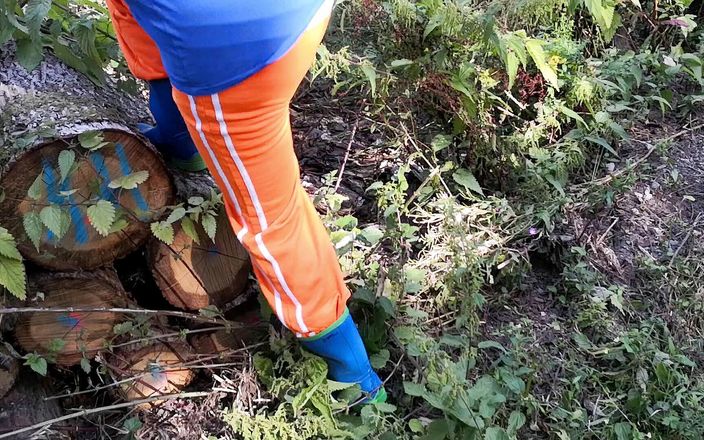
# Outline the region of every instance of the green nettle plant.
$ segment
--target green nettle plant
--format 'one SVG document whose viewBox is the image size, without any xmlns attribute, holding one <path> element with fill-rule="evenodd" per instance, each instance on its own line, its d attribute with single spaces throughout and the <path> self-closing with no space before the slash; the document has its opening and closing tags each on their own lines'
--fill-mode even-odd
<svg viewBox="0 0 704 440">
<path fill-rule="evenodd" d="M 79 188 L 70 188 L 58 191 L 58 195 L 45 198 L 43 192 L 48 181 L 59 186 L 70 180 L 76 169 L 77 157 L 92 152 L 105 148 L 113 148 L 114 144 L 104 141 L 101 134 L 96 131 L 82 133 L 77 138 L 77 145 L 71 145 L 60 151 L 57 160 L 59 177 L 45 175 L 46 169 L 42 170 L 27 191 L 27 198 L 36 202 L 42 200 L 41 204 L 32 205 L 30 210 L 24 214 L 23 221 L 25 233 L 38 250 L 41 238 L 48 231 L 59 241 L 68 231 L 71 224 L 70 205 L 69 198 L 78 192 Z M 88 182 L 90 195 L 82 201 L 90 224 L 102 237 L 124 229 L 134 215 L 112 201 L 101 197 L 105 192 L 100 190 L 103 183 L 98 175 L 92 182 Z M 136 171 L 110 181 L 106 184 L 110 192 L 136 189 L 150 177 L 148 171 Z"/>
<path fill-rule="evenodd" d="M 165 220 L 155 222 L 151 223 L 151 230 L 155 237 L 169 245 L 173 243 L 175 232 L 173 225 L 178 221 L 184 233 L 195 242 L 199 244 L 200 240 L 196 227 L 199 224 L 203 229 L 210 240 L 214 242 L 217 231 L 217 217 L 223 205 L 222 195 L 211 187 L 209 199 L 199 196 L 189 197 L 188 202 L 169 207 L 170 211 Z"/>
</svg>

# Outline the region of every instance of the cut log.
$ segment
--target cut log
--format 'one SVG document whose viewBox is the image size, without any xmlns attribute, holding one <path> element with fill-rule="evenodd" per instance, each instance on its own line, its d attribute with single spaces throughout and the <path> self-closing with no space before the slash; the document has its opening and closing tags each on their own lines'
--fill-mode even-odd
<svg viewBox="0 0 704 440">
<path fill-rule="evenodd" d="M 10 390 L 14 384 L 19 373 L 19 364 L 17 360 L 7 352 L 4 348 L 0 348 L 0 398 L 6 395 Z"/>
<path fill-rule="evenodd" d="M 267 334 L 267 327 L 258 312 L 253 311 L 236 318 L 232 321 L 246 325 L 244 327 L 232 329 L 221 329 L 210 333 L 200 334 L 196 334 L 190 338 L 190 343 L 197 352 L 204 355 L 221 354 L 233 350 L 241 349 L 245 347 L 265 339 Z"/>
<path fill-rule="evenodd" d="M 84 312 L 29 312 L 20 317 L 16 330 L 16 338 L 20 346 L 28 352 L 36 352 L 48 357 L 54 357 L 57 364 L 67 366 L 78 364 L 83 357 L 90 358 L 97 352 L 105 349 L 113 333 L 114 325 L 129 319 L 124 314 L 110 311 L 88 311 Z M 127 307 L 127 296 L 113 272 L 105 271 L 90 272 L 45 274 L 31 280 L 30 287 L 33 291 L 43 293 L 46 297 L 41 304 L 41 308 L 62 308 L 99 309 L 122 308 Z"/>
<path fill-rule="evenodd" d="M 212 305 L 221 307 L 243 295 L 251 268 L 248 254 L 235 235 L 223 208 L 217 219 L 215 241 L 211 240 L 199 223 L 194 224 L 199 241 L 195 241 L 178 225 L 175 229 L 175 236 L 171 246 L 154 239 L 149 249 L 149 263 L 155 280 L 167 300 L 176 307 L 191 310 L 197 310 Z M 204 174 L 192 174 L 185 178 L 183 174 L 176 174 L 175 178 L 179 199 L 184 200 L 194 196 L 206 197 L 214 185 L 211 178 Z"/>
<path fill-rule="evenodd" d="M 126 97 L 113 86 L 98 87 L 50 56 L 35 72 L 26 72 L 14 62 L 6 47 L 0 54 L 3 68 L 15 74 L 0 73 L 1 85 L 12 92 L 5 92 L 0 119 L 0 184 L 4 191 L 4 198 L 0 205 L 0 223 L 18 239 L 19 248 L 25 257 L 45 267 L 62 270 L 97 268 L 127 254 L 141 245 L 149 235 L 149 224 L 172 200 L 174 190 L 170 176 L 160 156 L 134 128 L 135 123 L 147 117 L 134 106 L 148 107 L 141 97 Z M 103 210 L 103 221 L 115 227 L 110 230 L 94 226 L 88 215 L 88 208 L 99 200 L 109 201 L 116 210 L 114 215 Z M 119 185 L 118 179 L 138 172 L 146 180 L 138 179 L 136 183 Z M 86 140 L 87 132 L 98 132 L 106 143 L 100 148 L 85 148 L 97 144 L 97 137 Z M 38 131 L 43 132 L 45 137 L 33 136 Z M 53 131 L 47 132 L 46 126 L 53 126 Z M 53 75 L 41 74 L 49 70 Z M 61 209 L 48 210 L 48 206 Z"/>
<path fill-rule="evenodd" d="M 14 387 L 4 398 L 0 399 L 0 434 L 5 434 L 46 421 L 56 419 L 64 414 L 58 400 L 45 400 L 45 398 L 55 394 L 48 379 L 40 377 L 33 371 L 26 369 L 20 375 Z M 45 439 L 58 440 L 71 438 L 70 429 L 62 429 L 58 426 L 51 426 L 35 432 L 27 432 L 9 437 L 8 440 Z"/>
<path fill-rule="evenodd" d="M 178 393 L 192 381 L 194 374 L 187 366 L 188 361 L 192 359 L 192 349 L 188 344 L 178 341 L 158 341 L 146 347 L 135 349 L 124 349 L 120 350 L 110 357 L 110 367 L 116 380 L 123 382 L 120 388 L 121 395 L 128 401 L 138 400 L 150 397 Z M 155 401 L 148 404 L 141 404 L 141 409 L 147 409 L 160 403 L 163 401 Z"/>
</svg>

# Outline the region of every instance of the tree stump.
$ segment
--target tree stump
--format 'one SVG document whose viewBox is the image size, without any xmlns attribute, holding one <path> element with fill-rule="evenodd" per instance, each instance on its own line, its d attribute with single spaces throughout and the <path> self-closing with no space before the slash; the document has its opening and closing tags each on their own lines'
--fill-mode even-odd
<svg viewBox="0 0 704 440">
<path fill-rule="evenodd" d="M 17 360 L 8 353 L 4 348 L 0 348 L 0 398 L 6 395 L 10 390 L 14 384 L 19 373 L 20 368 Z"/>
<path fill-rule="evenodd" d="M 251 266 L 248 254 L 235 235 L 223 208 L 217 218 L 215 240 L 211 240 L 199 222 L 195 224 L 195 231 L 199 241 L 194 241 L 183 229 L 180 225 L 176 225 L 173 243 L 169 245 L 161 241 L 153 240 L 148 253 L 149 264 L 156 282 L 167 301 L 176 307 L 189 310 L 197 310 L 213 305 L 220 307 L 234 300 L 244 292 Z M 179 199 L 186 201 L 193 196 L 207 197 L 214 184 L 210 176 L 202 173 L 176 173 L 174 176 Z"/>
<path fill-rule="evenodd" d="M 0 122 L 0 184 L 5 192 L 0 207 L 0 223 L 9 230 L 18 241 L 18 248 L 25 257 L 47 268 L 60 270 L 91 269 L 105 265 L 139 247 L 149 236 L 149 224 L 173 200 L 173 185 L 165 165 L 156 151 L 133 128 L 136 122 L 147 118 L 144 111 L 135 110 L 134 106 L 148 107 L 141 97 L 127 97 L 112 86 L 98 87 L 86 79 L 80 80 L 77 73 L 50 55 L 35 72 L 27 72 L 17 66 L 8 50 L 0 51 L 2 67 L 14 73 L 0 76 L 7 90 L 4 97 L 0 86 L 1 109 Z M 53 75 L 41 74 L 49 70 Z"/>
<path fill-rule="evenodd" d="M 129 348 L 120 350 L 110 357 L 110 367 L 116 380 L 125 381 L 120 387 L 120 392 L 127 401 L 139 400 L 150 397 L 178 393 L 190 383 L 194 377 L 193 371 L 187 367 L 187 363 L 192 357 L 192 350 L 189 345 L 179 341 L 158 341 L 150 345 L 139 349 Z M 157 405 L 163 401 L 156 401 L 146 404 L 141 404 L 139 408 L 146 409 Z"/>
<path fill-rule="evenodd" d="M 97 352 L 106 348 L 106 344 L 113 335 L 114 325 L 123 322 L 126 318 L 124 314 L 110 311 L 96 311 L 79 312 L 29 312 L 20 317 L 16 330 L 16 340 L 28 352 L 36 351 L 41 355 L 54 358 L 57 364 L 67 366 L 78 364 L 83 357 L 90 358 Z M 44 292 L 45 298 L 41 304 L 41 308 L 62 308 L 95 309 L 123 308 L 127 306 L 127 298 L 115 275 L 107 271 L 91 272 L 44 274 L 31 281 L 30 288 L 36 292 Z"/>
</svg>

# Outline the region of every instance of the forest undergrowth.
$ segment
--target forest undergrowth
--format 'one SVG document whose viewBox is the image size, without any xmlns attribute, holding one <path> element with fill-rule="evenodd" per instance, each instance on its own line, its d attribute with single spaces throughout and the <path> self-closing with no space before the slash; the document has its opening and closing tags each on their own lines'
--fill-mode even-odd
<svg viewBox="0 0 704 440">
<path fill-rule="evenodd" d="M 358 210 L 334 189 L 350 170 L 342 166 L 329 175 L 328 185 L 317 193 L 353 293 L 352 305 L 374 363 L 386 379 L 391 398 L 388 404 L 348 409 L 355 396 L 327 397 L 342 386 L 325 382 L 319 361 L 302 354 L 287 337 L 273 336 L 270 354 L 258 353 L 253 363 L 259 376 L 280 405 L 251 411 L 231 410 L 226 421 L 246 438 L 517 439 L 539 438 L 582 439 L 702 438 L 704 432 L 701 305 L 702 293 L 701 150 L 702 34 L 697 25 L 698 6 L 687 2 L 518 0 L 509 2 L 368 0 L 342 2 L 313 72 L 313 85 L 352 113 L 345 135 L 376 139 L 383 145 L 366 146 L 350 139 L 351 158 L 371 156 L 385 147 L 399 152 L 392 166 L 380 159 L 378 178 L 365 187 L 374 209 Z"/>
</svg>

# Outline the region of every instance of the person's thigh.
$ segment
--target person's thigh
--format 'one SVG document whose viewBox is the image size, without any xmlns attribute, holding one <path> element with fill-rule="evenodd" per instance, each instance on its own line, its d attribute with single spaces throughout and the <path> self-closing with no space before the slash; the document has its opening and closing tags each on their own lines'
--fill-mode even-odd
<svg viewBox="0 0 704 440">
<path fill-rule="evenodd" d="M 294 153 L 289 116 L 289 102 L 313 60 L 327 24 L 327 17 L 323 17 L 305 31 L 293 47 L 280 59 L 239 84 L 220 93 L 195 97 L 175 90 L 174 96 L 196 143 L 223 192 L 236 232 L 251 254 L 262 289 L 282 322 L 301 336 L 311 336 L 327 328 L 344 312 L 346 301 L 349 297 L 334 249 L 327 233 L 308 196 L 301 186 L 297 159 Z"/>
</svg>

